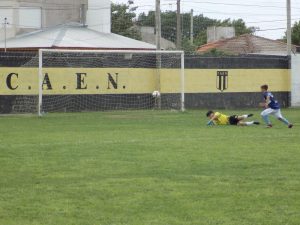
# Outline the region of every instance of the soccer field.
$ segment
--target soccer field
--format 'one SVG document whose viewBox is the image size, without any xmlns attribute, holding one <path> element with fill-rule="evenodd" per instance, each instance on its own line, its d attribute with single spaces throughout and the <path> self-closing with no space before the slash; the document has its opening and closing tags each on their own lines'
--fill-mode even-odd
<svg viewBox="0 0 300 225">
<path fill-rule="evenodd" d="M 300 225 L 300 110 L 283 110 L 283 114 L 296 125 L 292 130 L 277 121 L 273 129 L 267 129 L 263 126 L 243 127 L 228 126 L 220 127 L 206 127 L 205 111 L 189 111 L 185 113 L 152 111 L 112 112 L 65 114 L 49 114 L 42 118 L 26 116 L 0 117 L 1 140 L 0 151 L 0 225 L 200 225 Z M 261 121 L 258 111 L 221 111 L 228 114 L 237 113 L 255 113 L 255 119 Z"/>
</svg>

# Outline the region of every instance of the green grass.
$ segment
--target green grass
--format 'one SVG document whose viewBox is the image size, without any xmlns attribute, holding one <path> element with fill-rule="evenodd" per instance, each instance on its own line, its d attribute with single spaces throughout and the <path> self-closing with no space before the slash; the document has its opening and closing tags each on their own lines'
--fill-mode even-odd
<svg viewBox="0 0 300 225">
<path fill-rule="evenodd" d="M 284 114 L 297 125 L 292 130 L 277 122 L 272 130 L 261 127 L 239 127 L 229 126 L 209 128 L 205 126 L 206 120 L 204 111 L 192 111 L 184 113 L 151 111 L 145 112 L 115 112 L 64 114 L 47 115 L 43 118 L 29 117 L 0 117 L 0 225 L 7 225 L 203 225 L 300 225 L 300 110 L 283 110 Z M 258 111 L 254 111 L 256 118 L 260 120 Z"/>
</svg>

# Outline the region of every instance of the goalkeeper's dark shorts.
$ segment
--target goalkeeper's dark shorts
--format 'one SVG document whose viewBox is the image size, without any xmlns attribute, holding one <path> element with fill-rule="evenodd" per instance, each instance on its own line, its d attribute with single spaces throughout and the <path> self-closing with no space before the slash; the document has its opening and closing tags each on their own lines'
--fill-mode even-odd
<svg viewBox="0 0 300 225">
<path fill-rule="evenodd" d="M 230 116 L 229 119 L 229 124 L 232 125 L 237 125 L 239 122 L 239 120 L 237 115 L 232 115 L 234 116 Z"/>
</svg>

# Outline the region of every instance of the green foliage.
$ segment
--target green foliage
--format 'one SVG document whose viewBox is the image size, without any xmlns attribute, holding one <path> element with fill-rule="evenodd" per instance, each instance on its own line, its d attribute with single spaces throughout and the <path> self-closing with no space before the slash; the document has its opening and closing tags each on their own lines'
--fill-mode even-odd
<svg viewBox="0 0 300 225">
<path fill-rule="evenodd" d="M 44 118 L 30 117 L 0 117 L 1 142 L 0 149 L 0 225 L 167 225 L 284 225 L 300 225 L 300 206 L 299 202 L 300 184 L 299 176 L 300 166 L 300 128 L 290 130 L 274 119 L 275 125 L 273 129 L 265 129 L 261 127 L 237 127 L 233 126 L 215 127 L 206 127 L 205 111 L 193 111 L 182 113 L 149 110 L 141 111 L 87 113 L 47 114 Z M 285 115 L 298 125 L 300 110 L 284 110 Z M 225 111 L 226 114 L 244 114 L 246 111 Z M 258 111 L 254 111 L 257 120 L 260 116 Z"/>
<path fill-rule="evenodd" d="M 216 26 L 233 27 L 235 28 L 236 36 L 239 36 L 243 34 L 249 34 L 253 33 L 253 28 L 251 27 L 247 27 L 245 23 L 242 19 L 235 20 L 227 19 L 222 21 L 208 18 L 201 15 L 199 16 L 194 17 L 194 24 L 195 42 L 196 46 L 200 46 L 207 43 L 207 28 L 211 26 Z"/>
<path fill-rule="evenodd" d="M 120 35 L 139 40 L 141 39 L 141 36 L 138 30 L 135 28 L 134 23 L 134 19 L 136 16 L 136 12 L 135 14 L 136 8 L 131 6 L 134 2 L 129 0 L 127 4 L 112 4 L 112 29 L 111 27 L 112 32 Z"/>
<path fill-rule="evenodd" d="M 245 23 L 242 19 L 234 20 L 227 19 L 223 21 L 209 18 L 202 15 L 196 15 L 193 17 L 194 27 L 194 42 L 192 45 L 188 40 L 190 37 L 190 26 L 191 18 L 189 13 L 182 13 L 182 36 L 183 38 L 182 43 L 183 49 L 187 52 L 192 52 L 200 46 L 206 43 L 207 39 L 207 28 L 211 26 L 231 26 L 235 27 L 237 35 L 248 33 L 252 33 L 252 28 L 247 27 Z M 140 40 L 141 36 L 135 25 L 142 26 L 148 26 L 155 27 L 155 11 L 150 11 L 147 13 L 140 13 L 136 21 L 135 20 L 136 16 L 135 12 L 136 8 L 132 7 L 133 1 L 128 1 L 128 4 L 112 4 L 112 32 L 115 33 L 132 38 Z M 162 29 L 162 37 L 175 43 L 176 41 L 176 11 L 167 11 L 161 13 Z"/>
<path fill-rule="evenodd" d="M 215 49 L 212 49 L 209 51 L 203 54 L 202 55 L 202 56 L 217 57 L 226 56 L 230 56 L 234 54 L 226 53 L 226 52 L 213 48 Z"/>
<path fill-rule="evenodd" d="M 295 46 L 296 45 L 300 46 L 300 21 L 299 21 L 295 23 L 292 28 L 292 42 Z"/>
<path fill-rule="evenodd" d="M 200 46 L 206 43 L 207 39 L 207 28 L 211 26 L 233 26 L 236 30 L 236 35 L 240 35 L 253 32 L 253 28 L 247 27 L 245 23 L 242 19 L 234 20 L 229 19 L 223 20 L 218 20 L 209 18 L 202 15 L 196 15 L 193 17 L 194 27 L 194 46 Z M 162 37 L 176 43 L 176 12 L 172 11 L 165 11 L 167 12 L 162 12 L 161 16 L 162 26 Z M 190 26 L 191 18 L 189 13 L 184 13 L 180 16 L 182 16 L 182 22 L 183 26 L 182 27 L 183 45 L 187 44 L 186 40 L 190 38 Z M 138 16 L 137 24 L 141 26 L 155 26 L 155 11 L 151 11 L 147 14 L 143 13 Z M 191 46 L 188 46 L 189 50 Z"/>
<path fill-rule="evenodd" d="M 292 28 L 292 44 L 297 45 L 299 46 L 300 44 L 300 21 L 297 22 L 296 21 Z M 282 41 L 286 43 L 287 41 L 286 31 L 285 34 L 282 39 L 279 40 Z"/>
<path fill-rule="evenodd" d="M 236 36 L 239 36 L 245 34 L 252 34 L 255 29 L 252 27 L 247 27 L 245 21 L 244 21 L 241 19 L 233 20 L 229 19 L 225 19 L 227 20 L 222 21 L 220 25 L 218 26 L 226 26 L 233 27 L 235 28 Z"/>
<path fill-rule="evenodd" d="M 185 52 L 186 53 L 191 54 L 196 52 L 197 46 L 194 45 L 194 43 L 193 45 L 189 39 L 185 38 L 182 42 L 182 48 Z"/>
</svg>

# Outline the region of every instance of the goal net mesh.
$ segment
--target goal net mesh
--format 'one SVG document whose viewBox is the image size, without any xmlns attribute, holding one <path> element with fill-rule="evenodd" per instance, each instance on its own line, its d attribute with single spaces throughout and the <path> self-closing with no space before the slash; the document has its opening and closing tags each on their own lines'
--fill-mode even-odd
<svg viewBox="0 0 300 225">
<path fill-rule="evenodd" d="M 59 112 L 73 112 L 92 111 L 115 110 L 170 109 L 178 110 L 182 109 L 183 96 L 182 95 L 182 77 L 181 52 L 172 53 L 156 52 L 138 53 L 140 52 L 94 52 L 74 51 L 70 52 L 66 51 L 43 51 L 41 59 L 40 76 L 40 84 L 42 88 L 39 92 L 40 94 L 41 104 L 37 104 L 40 109 L 40 113 Z M 35 104 L 38 99 L 34 98 L 28 101 Z M 24 101 L 29 100 L 25 96 Z M 36 59 L 32 61 L 36 64 Z"/>
<path fill-rule="evenodd" d="M 5 59 L 0 59 L 4 61 L 7 60 L 6 65 L 11 68 L 10 64 L 14 65 L 13 70 L 9 71 L 9 74 L 15 75 L 10 77 L 10 85 L 13 90 L 13 94 L 5 95 L 5 106 L 3 110 L 0 110 L 5 114 L 38 113 L 38 101 L 39 97 L 38 92 L 38 76 L 39 58 L 38 54 L 30 53 L 11 53 L 3 58 Z"/>
</svg>

